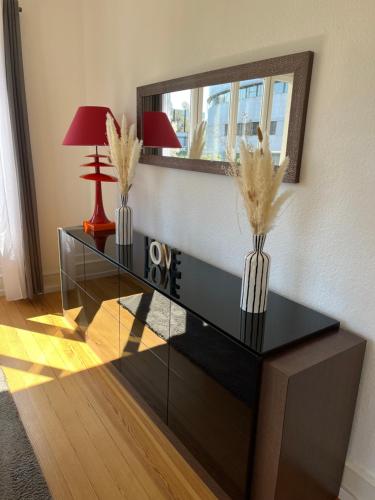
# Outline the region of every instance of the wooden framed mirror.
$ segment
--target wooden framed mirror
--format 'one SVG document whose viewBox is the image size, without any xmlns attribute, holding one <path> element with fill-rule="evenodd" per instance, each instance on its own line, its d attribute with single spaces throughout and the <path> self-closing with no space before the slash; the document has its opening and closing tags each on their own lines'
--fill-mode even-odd
<svg viewBox="0 0 375 500">
<path fill-rule="evenodd" d="M 181 145 L 179 149 L 144 148 L 140 159 L 141 163 L 201 172 L 225 174 L 226 150 L 231 149 L 238 153 L 241 139 L 245 139 L 248 145 L 257 146 L 257 126 L 268 133 L 275 165 L 279 164 L 286 154 L 291 162 L 283 181 L 295 183 L 299 181 L 307 108 L 313 60 L 313 52 L 309 51 L 260 61 L 253 62 L 143 86 L 137 88 L 137 121 L 138 137 L 143 139 L 143 112 L 148 111 L 163 111 L 167 114 Z M 194 132 L 202 121 L 206 121 L 205 144 L 200 158 L 191 158 L 190 147 Z"/>
</svg>

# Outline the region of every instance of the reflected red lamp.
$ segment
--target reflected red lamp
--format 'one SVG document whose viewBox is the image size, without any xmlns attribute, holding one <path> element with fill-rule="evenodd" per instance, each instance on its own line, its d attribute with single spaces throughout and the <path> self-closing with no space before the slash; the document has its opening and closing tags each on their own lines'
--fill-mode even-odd
<svg viewBox="0 0 375 500">
<path fill-rule="evenodd" d="M 172 126 L 166 113 L 158 111 L 143 112 L 143 146 L 147 147 L 164 148 L 181 148 L 181 145 Z"/>
<path fill-rule="evenodd" d="M 98 146 L 107 146 L 108 144 L 106 133 L 106 120 L 107 112 L 113 116 L 111 110 L 107 107 L 91 106 L 81 106 L 77 111 L 63 141 L 63 145 L 88 146 L 96 146 L 96 154 L 86 155 L 93 160 L 80 166 L 87 167 L 93 167 L 95 172 L 82 175 L 80 177 L 86 180 L 90 180 L 96 182 L 95 201 L 95 206 L 93 214 L 91 218 L 83 222 L 85 231 L 97 232 L 100 231 L 113 231 L 115 228 L 115 223 L 109 220 L 105 213 L 103 204 L 101 182 L 117 182 L 117 178 L 100 172 L 100 167 L 113 167 L 108 163 L 101 160 L 108 159 L 107 155 L 98 154 Z M 118 133 L 120 129 L 118 124 L 114 118 Z"/>
</svg>

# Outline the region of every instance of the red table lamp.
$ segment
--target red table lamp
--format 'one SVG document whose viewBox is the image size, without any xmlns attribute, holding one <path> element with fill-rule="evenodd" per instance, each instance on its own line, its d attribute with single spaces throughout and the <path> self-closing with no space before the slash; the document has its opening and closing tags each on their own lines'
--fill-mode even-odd
<svg viewBox="0 0 375 500">
<path fill-rule="evenodd" d="M 95 208 L 91 218 L 83 222 L 84 229 L 91 232 L 104 231 L 111 231 L 115 229 L 115 223 L 109 220 L 106 216 L 103 205 L 101 182 L 117 182 L 117 177 L 100 173 L 100 167 L 111 167 L 112 165 L 99 159 L 104 158 L 108 159 L 107 155 L 98 154 L 98 146 L 107 146 L 108 144 L 106 133 L 106 116 L 108 112 L 113 116 L 110 109 L 106 107 L 92 106 L 81 106 L 77 111 L 63 141 L 63 145 L 90 146 L 96 146 L 96 153 L 86 156 L 94 160 L 80 166 L 87 167 L 95 167 L 95 173 L 84 174 L 80 177 L 86 180 L 95 181 L 96 187 Z M 116 128 L 120 130 L 118 123 L 115 120 Z"/>
<path fill-rule="evenodd" d="M 172 126 L 166 113 L 158 111 L 143 112 L 143 146 L 147 147 L 162 148 L 181 148 L 181 145 Z"/>
</svg>

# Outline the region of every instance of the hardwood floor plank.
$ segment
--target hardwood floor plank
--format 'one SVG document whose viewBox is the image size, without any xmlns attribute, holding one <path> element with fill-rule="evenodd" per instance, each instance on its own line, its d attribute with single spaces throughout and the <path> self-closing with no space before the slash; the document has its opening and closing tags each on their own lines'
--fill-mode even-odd
<svg viewBox="0 0 375 500">
<path fill-rule="evenodd" d="M 75 452 L 81 465 L 93 488 L 99 498 L 120 499 L 122 495 L 113 482 L 101 456 L 90 437 L 88 433 L 87 426 L 85 419 L 80 416 L 77 406 L 80 402 L 74 391 L 73 384 L 70 380 L 70 375 L 59 379 L 58 375 L 53 382 L 46 383 L 41 386 L 48 402 L 53 408 L 58 422 L 65 431 L 67 438 Z M 39 350 L 39 359 L 42 363 L 44 356 L 38 345 L 31 335 L 27 345 L 27 349 L 33 357 L 37 356 Z M 84 416 L 89 419 L 90 408 L 88 406 Z M 53 351 L 49 351 L 50 358 Z M 52 372 L 54 368 L 49 368 Z"/>
<path fill-rule="evenodd" d="M 54 499 L 99 499 L 108 500 L 123 498 L 134 500 L 153 499 L 208 499 L 216 497 L 147 414 L 132 395 L 116 378 L 61 314 L 61 300 L 58 292 L 33 299 L 9 303 L 0 298 L 0 365 L 4 368 L 8 383 Z"/>
<path fill-rule="evenodd" d="M 60 385 L 65 394 L 65 398 L 69 398 L 75 408 L 78 425 L 84 428 L 95 448 L 97 456 L 101 458 L 103 462 L 102 466 L 107 469 L 111 479 L 118 489 L 123 498 L 150 498 L 130 468 L 130 465 L 121 454 L 118 444 L 114 441 L 97 413 L 96 402 L 92 397 L 91 391 L 86 391 L 80 372 L 86 368 L 80 359 L 75 353 L 75 346 L 66 343 L 62 345 L 57 338 L 48 339 L 39 335 L 36 340 L 43 353 L 46 343 L 50 344 L 52 348 L 49 352 L 49 360 L 53 360 L 54 364 L 63 363 L 72 373 L 78 366 L 80 370 L 76 375 L 60 378 Z M 23 305 L 23 312 L 32 312 L 29 307 L 27 311 Z M 96 360 L 95 365 L 100 361 Z M 86 447 L 85 454 L 88 451 Z"/>
<path fill-rule="evenodd" d="M 24 392 L 27 391 L 28 396 L 28 402 L 31 406 L 35 420 L 44 430 L 50 448 L 56 461 L 60 464 L 60 469 L 73 498 L 79 500 L 84 500 L 89 494 L 91 498 L 98 498 L 94 491 L 90 482 L 87 477 L 75 452 L 70 443 L 60 422 L 57 417 L 54 409 L 47 397 L 44 391 L 43 386 L 51 382 L 46 382 L 35 385 L 35 379 L 32 373 L 18 370 L 12 370 L 9 374 L 6 369 L 5 371 L 10 388 L 12 388 L 13 379 L 17 377 L 18 381 L 17 390 L 15 394 L 15 402 L 19 404 L 23 400 L 18 395 L 20 391 Z M 1 331 L 1 352 L 3 352 L 4 344 L 8 353 L 17 360 L 18 352 L 25 358 L 25 352 L 21 343 L 17 338 L 17 334 L 14 330 L 9 332 Z M 38 451 L 38 447 L 34 444 L 40 435 L 35 433 L 35 427 L 29 426 L 29 418 L 23 420 L 26 429 L 29 433 L 30 440 L 36 452 Z M 44 467 L 43 457 L 37 455 L 51 491 L 55 491 L 55 485 L 51 484 L 52 480 L 51 476 L 47 475 L 47 471 Z M 18 408 L 22 419 L 24 408 L 22 403 Z"/>
</svg>

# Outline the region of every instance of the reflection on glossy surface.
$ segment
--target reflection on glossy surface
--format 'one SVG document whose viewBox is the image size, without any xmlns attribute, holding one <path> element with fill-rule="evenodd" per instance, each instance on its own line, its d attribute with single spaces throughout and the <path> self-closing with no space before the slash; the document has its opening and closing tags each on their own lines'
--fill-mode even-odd
<svg viewBox="0 0 375 500">
<path fill-rule="evenodd" d="M 174 150 L 170 149 L 156 150 L 155 153 L 170 156 L 188 158 L 192 133 L 197 127 L 201 121 L 206 121 L 205 146 L 200 159 L 226 162 L 228 148 L 239 154 L 239 143 L 243 139 L 253 147 L 257 147 L 257 127 L 259 126 L 270 135 L 270 144 L 275 164 L 279 165 L 285 157 L 290 114 L 290 107 L 293 84 L 293 74 L 288 74 L 219 84 L 188 90 L 179 91 L 163 94 L 161 101 L 162 110 L 167 113 L 182 145 L 181 149 Z"/>
<path fill-rule="evenodd" d="M 169 350 L 168 346 L 169 332 L 169 321 L 170 301 L 165 297 L 127 272 L 120 271 L 120 296 L 119 300 L 120 310 L 120 359 L 115 365 L 120 371 L 137 389 L 148 403 L 163 420 L 167 421 L 168 373 L 168 364 Z M 154 318 L 151 322 L 158 321 L 158 330 L 150 328 L 150 318 Z M 162 304 L 158 309 L 155 304 Z"/>
<path fill-rule="evenodd" d="M 216 161 L 226 161 L 226 155 L 228 140 L 228 135 L 230 135 L 230 124 L 231 102 L 233 98 L 231 90 L 231 83 L 225 84 L 215 85 L 198 89 L 198 93 L 202 95 L 202 103 L 201 120 L 207 121 L 206 130 L 205 145 L 201 159 Z"/>
<path fill-rule="evenodd" d="M 84 289 L 97 303 L 104 304 L 107 309 L 116 307 L 119 294 L 119 282 L 118 278 L 119 274 L 118 266 L 113 263 L 89 248 L 85 247 L 84 251 L 85 269 L 85 278 Z M 116 316 L 116 309 L 112 314 Z"/>
<path fill-rule="evenodd" d="M 85 306 L 86 316 L 88 319 L 88 326 L 86 332 L 86 340 L 105 363 L 111 362 L 118 359 L 120 355 L 119 342 L 119 306 L 115 299 L 111 308 L 107 307 L 105 302 L 99 303 L 87 296 L 86 297 Z"/>
<path fill-rule="evenodd" d="M 168 421 L 169 425 L 191 451 L 232 498 L 245 498 L 247 480 L 250 474 L 250 464 L 248 460 L 253 440 L 253 427 L 257 404 L 261 360 L 245 349 L 176 304 L 172 304 L 171 317 L 169 363 L 170 367 Z"/>
<path fill-rule="evenodd" d="M 73 328 L 80 332 L 83 338 L 85 338 L 85 334 L 88 326 L 88 319 L 85 310 L 85 295 L 82 289 L 62 271 L 61 276 L 62 304 L 65 316 Z"/>
<path fill-rule="evenodd" d="M 248 145 L 255 148 L 258 144 L 257 131 L 257 127 L 260 127 L 266 131 L 267 111 L 265 91 L 265 83 L 266 79 L 254 79 L 239 82 L 236 128 L 234 132 L 235 136 L 235 145 L 232 141 L 231 147 L 235 149 L 236 154 L 239 155 L 240 140 L 245 139 Z"/>
<path fill-rule="evenodd" d="M 179 259 L 181 252 L 176 249 L 167 247 L 168 249 L 170 259 L 169 266 L 159 266 L 154 264 L 150 255 L 150 250 L 153 239 L 145 236 L 144 242 L 145 246 L 145 269 L 144 276 L 148 281 L 159 289 L 162 289 L 175 298 L 180 299 L 179 291 L 181 287 L 181 275 L 180 268 L 181 262 Z"/>
<path fill-rule="evenodd" d="M 65 232 L 58 230 L 59 246 L 60 266 L 62 270 L 76 282 L 83 285 L 84 279 L 84 251 L 83 244 L 79 241 L 71 237 Z"/>
<path fill-rule="evenodd" d="M 136 338 L 131 337 L 127 343 L 123 351 L 122 356 L 115 364 L 116 367 L 143 397 L 143 398 L 162 420 L 167 421 L 168 383 L 168 367 L 154 353 L 154 349 L 147 348 Z"/>
<path fill-rule="evenodd" d="M 257 314 L 255 313 L 249 313 L 241 309 L 241 338 L 244 343 L 250 347 L 255 351 L 261 352 L 263 350 L 264 338 L 266 319 L 266 313 Z"/>
<path fill-rule="evenodd" d="M 191 133 L 192 110 L 194 110 L 194 103 L 195 99 L 194 92 L 190 90 L 183 90 L 162 95 L 162 110 L 166 113 L 179 140 L 182 147 L 179 149 L 175 149 L 163 148 L 163 155 L 168 156 L 174 156 L 183 158 L 187 158 L 189 153 L 189 148 Z"/>
<path fill-rule="evenodd" d="M 134 240 L 132 254 L 132 262 L 127 267 L 118 258 L 118 251 L 114 235 L 108 237 L 104 253 L 98 252 L 91 236 L 78 227 L 65 230 L 69 234 L 82 242 L 99 255 L 103 256 L 132 275 L 147 286 L 158 291 L 165 296 L 188 310 L 192 311 L 205 322 L 211 325 L 250 349 L 259 354 L 265 354 L 300 340 L 312 334 L 317 334 L 330 328 L 338 328 L 339 324 L 336 320 L 272 292 L 269 293 L 269 301 L 264 323 L 263 345 L 259 348 L 248 344 L 247 338 L 241 330 L 241 319 L 240 300 L 241 282 L 240 278 L 206 263 L 182 252 L 177 255 L 179 276 L 177 294 L 178 298 L 173 287 L 165 287 L 165 283 L 157 279 L 153 282 L 153 275 L 149 275 L 148 268 L 147 245 L 148 236 L 134 230 Z"/>
<path fill-rule="evenodd" d="M 260 359 L 163 295 L 155 291 L 143 291 L 127 273 L 122 273 L 122 281 L 126 286 L 126 294 L 120 297 L 121 339 L 124 356 L 117 366 L 141 391 L 147 401 L 163 418 L 167 416 L 169 426 L 211 474 L 233 498 L 244 498 L 249 468 L 248 458 L 250 451 L 260 375 Z M 162 405 L 164 394 L 168 403 L 167 408 Z"/>
<path fill-rule="evenodd" d="M 170 317 L 170 300 L 156 291 L 140 283 L 127 273 L 121 271 L 120 280 L 120 285 L 121 295 L 119 300 L 120 308 L 120 324 L 121 322 L 120 341 L 121 349 L 125 350 L 130 337 L 141 343 L 147 348 L 153 349 L 154 354 L 167 364 L 168 360 L 168 354 L 167 343 L 169 339 Z"/>
</svg>

